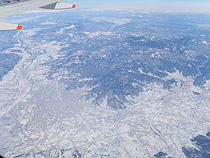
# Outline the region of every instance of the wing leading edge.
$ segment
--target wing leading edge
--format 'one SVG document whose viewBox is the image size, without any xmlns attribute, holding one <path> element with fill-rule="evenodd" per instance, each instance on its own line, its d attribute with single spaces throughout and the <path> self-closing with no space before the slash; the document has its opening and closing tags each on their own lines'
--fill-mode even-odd
<svg viewBox="0 0 210 158">
<path fill-rule="evenodd" d="M 54 10 L 63 9 L 67 9 L 74 8 L 77 6 L 74 4 L 69 4 L 69 3 L 62 0 L 0 0 L 0 31 L 3 30 L 13 30 L 22 29 L 22 26 L 17 24 L 14 24 L 10 22 L 3 20 L 2 19 L 9 16 L 16 15 L 16 14 L 31 10 L 39 8 L 48 9 L 56 9 Z"/>
</svg>

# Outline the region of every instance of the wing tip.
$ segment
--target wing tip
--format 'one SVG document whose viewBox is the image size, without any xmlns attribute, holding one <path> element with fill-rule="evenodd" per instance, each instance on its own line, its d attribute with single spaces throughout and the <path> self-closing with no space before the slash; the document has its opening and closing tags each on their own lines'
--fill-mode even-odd
<svg viewBox="0 0 210 158">
<path fill-rule="evenodd" d="M 23 28 L 23 26 L 19 24 L 18 24 L 16 28 L 18 30 L 22 30 Z"/>
<path fill-rule="evenodd" d="M 78 6 L 76 4 L 72 4 L 72 8 L 76 8 Z"/>
</svg>

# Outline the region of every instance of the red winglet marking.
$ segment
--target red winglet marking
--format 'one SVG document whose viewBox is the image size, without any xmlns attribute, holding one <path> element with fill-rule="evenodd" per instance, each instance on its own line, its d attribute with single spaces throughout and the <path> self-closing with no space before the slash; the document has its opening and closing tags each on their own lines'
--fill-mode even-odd
<svg viewBox="0 0 210 158">
<path fill-rule="evenodd" d="M 72 4 L 72 8 L 76 8 L 77 7 L 76 4 Z"/>
<path fill-rule="evenodd" d="M 22 25 L 18 24 L 16 28 L 18 29 L 16 30 L 20 30 L 23 29 Z"/>
</svg>

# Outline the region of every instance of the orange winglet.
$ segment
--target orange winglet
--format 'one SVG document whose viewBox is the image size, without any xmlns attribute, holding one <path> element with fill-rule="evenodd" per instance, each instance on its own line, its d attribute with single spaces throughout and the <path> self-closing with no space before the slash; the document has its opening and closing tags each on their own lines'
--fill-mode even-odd
<svg viewBox="0 0 210 158">
<path fill-rule="evenodd" d="M 22 30 L 23 29 L 22 25 L 18 24 L 16 28 L 18 30 Z"/>
<path fill-rule="evenodd" d="M 78 6 L 76 4 L 72 4 L 72 8 L 76 8 Z"/>
</svg>

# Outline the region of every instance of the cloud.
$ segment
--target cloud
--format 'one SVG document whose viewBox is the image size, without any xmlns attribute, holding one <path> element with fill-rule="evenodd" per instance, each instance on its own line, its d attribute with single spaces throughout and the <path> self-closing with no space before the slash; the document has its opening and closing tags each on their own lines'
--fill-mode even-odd
<svg viewBox="0 0 210 158">
<path fill-rule="evenodd" d="M 42 25 L 53 25 L 58 23 L 47 21 L 42 23 L 40 24 Z"/>
<path fill-rule="evenodd" d="M 117 18 L 111 18 L 101 17 L 103 18 L 99 17 L 101 18 L 95 18 L 91 19 L 97 22 L 99 22 L 104 21 L 113 23 L 119 25 L 121 25 L 131 22 L 131 19 L 127 18 L 119 18 L 121 19 Z"/>
<path fill-rule="evenodd" d="M 62 28 L 57 32 L 54 34 L 63 34 L 65 30 L 72 29 L 76 27 L 76 25 L 70 25 L 70 26 Z"/>
</svg>

